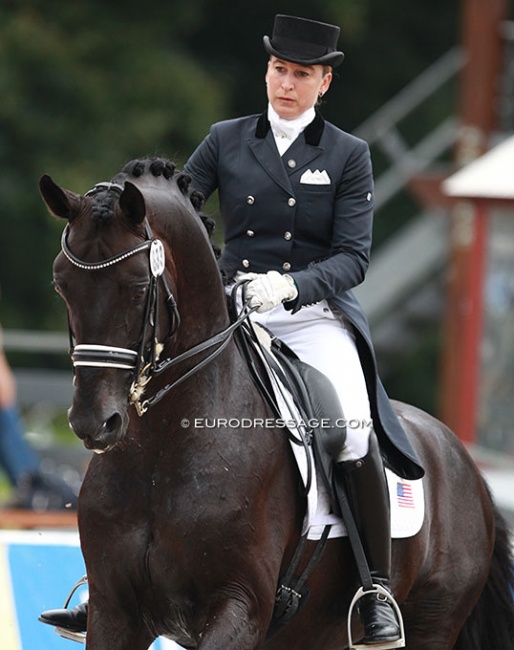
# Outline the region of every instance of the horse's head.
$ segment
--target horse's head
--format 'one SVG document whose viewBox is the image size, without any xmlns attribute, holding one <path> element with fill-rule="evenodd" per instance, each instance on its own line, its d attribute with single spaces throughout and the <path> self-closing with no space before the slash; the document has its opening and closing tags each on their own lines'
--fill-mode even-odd
<svg viewBox="0 0 514 650">
<path fill-rule="evenodd" d="M 100 453 L 112 449 L 124 436 L 128 427 L 130 398 L 137 404 L 159 356 L 176 332 L 178 325 L 176 257 L 172 256 L 167 230 L 171 222 L 189 224 L 181 228 L 188 237 L 208 245 L 204 232 L 189 199 L 188 191 L 175 180 L 173 171 L 164 175 L 119 173 L 112 183 L 101 183 L 82 196 L 61 188 L 48 175 L 40 179 L 40 191 L 51 213 L 68 221 L 62 236 L 62 249 L 54 261 L 54 281 L 56 290 L 64 299 L 68 312 L 73 363 L 75 372 L 73 404 L 69 411 L 70 426 L 88 448 Z"/>
</svg>

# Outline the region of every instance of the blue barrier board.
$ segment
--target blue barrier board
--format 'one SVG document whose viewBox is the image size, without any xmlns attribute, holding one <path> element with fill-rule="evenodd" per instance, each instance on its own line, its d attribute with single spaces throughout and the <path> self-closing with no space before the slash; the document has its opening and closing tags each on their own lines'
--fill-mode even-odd
<svg viewBox="0 0 514 650">
<path fill-rule="evenodd" d="M 60 637 L 51 627 L 38 622 L 38 616 L 44 610 L 62 607 L 72 587 L 86 572 L 80 549 L 78 534 L 74 532 L 36 531 L 0 531 L 0 650 L 78 650 L 83 646 Z M 151 646 L 152 650 L 181 650 L 178 645 L 161 637 Z M 75 594 L 69 606 L 73 606 L 87 599 L 87 586 L 82 586 Z"/>
</svg>

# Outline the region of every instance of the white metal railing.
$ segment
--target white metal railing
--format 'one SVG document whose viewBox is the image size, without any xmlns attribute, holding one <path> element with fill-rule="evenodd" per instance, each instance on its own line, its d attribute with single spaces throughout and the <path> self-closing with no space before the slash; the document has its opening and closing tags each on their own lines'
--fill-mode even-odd
<svg viewBox="0 0 514 650">
<path fill-rule="evenodd" d="M 69 345 L 69 339 L 67 334 L 61 333 L 41 331 L 23 330 L 3 330 L 3 347 L 8 351 L 57 354 L 67 352 Z"/>
<path fill-rule="evenodd" d="M 365 140 L 371 145 L 387 136 L 387 133 L 437 91 L 460 71 L 465 62 L 465 57 L 461 47 L 453 48 L 434 63 L 354 130 L 355 135 Z"/>
</svg>

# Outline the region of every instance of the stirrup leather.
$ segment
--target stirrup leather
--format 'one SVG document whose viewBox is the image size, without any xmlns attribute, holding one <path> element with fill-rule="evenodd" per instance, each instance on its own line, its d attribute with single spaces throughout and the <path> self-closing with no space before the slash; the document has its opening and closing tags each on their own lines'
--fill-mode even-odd
<svg viewBox="0 0 514 650">
<path fill-rule="evenodd" d="M 86 640 L 86 632 L 75 632 L 56 626 L 55 628 L 55 632 L 62 637 L 69 640 L 84 644 Z M 63 608 L 68 609 L 69 604 L 73 596 L 77 589 L 88 582 L 87 576 L 83 576 L 73 587 L 70 592 L 64 604 Z"/>
<path fill-rule="evenodd" d="M 365 590 L 363 586 L 358 589 L 350 605 L 348 615 L 347 623 L 349 650 L 391 650 L 395 648 L 405 648 L 405 636 L 403 619 L 398 605 L 392 594 L 379 584 L 373 584 L 373 588 Z M 372 644 L 372 645 L 354 644 L 351 628 L 352 615 L 355 607 L 358 602 L 362 597 L 372 593 L 376 593 L 384 597 L 390 605 L 391 604 L 396 614 L 400 629 L 400 638 L 395 641 L 386 641 Z"/>
</svg>

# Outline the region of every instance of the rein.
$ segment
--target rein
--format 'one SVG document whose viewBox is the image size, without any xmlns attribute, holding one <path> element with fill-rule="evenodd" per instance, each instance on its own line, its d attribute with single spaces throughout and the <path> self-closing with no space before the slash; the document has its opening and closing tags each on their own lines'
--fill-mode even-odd
<svg viewBox="0 0 514 650">
<path fill-rule="evenodd" d="M 236 320 L 224 330 L 181 354 L 176 357 L 164 360 L 155 367 L 153 373 L 157 375 L 179 363 L 216 345 L 220 346 L 212 352 L 202 361 L 172 383 L 167 385 L 160 390 L 153 396 L 143 401 L 142 403 L 136 402 L 136 406 L 140 415 L 163 398 L 170 390 L 187 379 L 215 359 L 226 347 L 230 341 L 234 333 L 248 317 L 252 310 L 244 309 Z"/>
<path fill-rule="evenodd" d="M 133 403 L 139 416 L 143 415 L 149 408 L 161 400 L 167 393 L 211 362 L 225 349 L 234 333 L 252 312 L 245 307 L 237 319 L 224 330 L 175 357 L 157 361 L 165 345 L 157 340 L 156 331 L 158 319 L 158 281 L 163 285 L 166 295 L 166 301 L 170 310 L 171 324 L 166 341 L 175 334 L 180 324 L 180 316 L 175 298 L 169 287 L 164 275 L 165 265 L 165 255 L 163 243 L 154 237 L 147 219 L 145 219 L 146 239 L 143 243 L 139 244 L 112 257 L 98 262 L 86 262 L 77 258 L 71 251 L 68 244 L 69 223 L 64 230 L 61 239 L 61 249 L 66 258 L 76 267 L 88 271 L 101 270 L 115 265 L 135 255 L 148 250 L 151 275 L 149 282 L 150 289 L 145 309 L 145 314 L 138 351 L 127 348 L 92 344 L 81 344 L 75 345 L 72 330 L 69 324 L 70 354 L 74 367 L 111 368 L 133 371 L 133 379 L 129 393 L 129 401 Z M 172 383 L 165 386 L 154 395 L 145 400 L 141 399 L 147 385 L 153 377 L 186 360 L 215 346 L 218 346 L 208 356 Z M 113 183 L 99 183 L 83 196 L 91 196 L 101 191 L 114 191 L 121 194 L 124 188 L 120 185 Z M 150 355 L 146 355 L 147 328 L 152 328 Z"/>
</svg>

